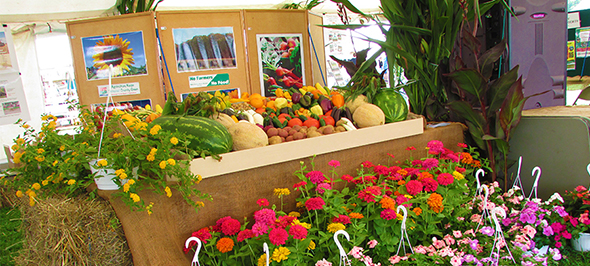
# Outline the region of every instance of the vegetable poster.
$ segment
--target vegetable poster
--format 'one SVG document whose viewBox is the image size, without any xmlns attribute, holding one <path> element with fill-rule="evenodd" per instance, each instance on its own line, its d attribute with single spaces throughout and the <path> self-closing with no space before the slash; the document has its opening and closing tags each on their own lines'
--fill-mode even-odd
<svg viewBox="0 0 590 266">
<path fill-rule="evenodd" d="M 84 54 L 85 67 L 88 80 L 108 79 L 109 73 L 109 65 L 113 65 L 113 77 L 121 77 L 147 74 L 146 58 L 145 53 L 143 35 L 142 31 L 137 31 L 101 36 L 85 37 L 81 38 Z"/>
<path fill-rule="evenodd" d="M 291 87 L 296 88 L 301 88 L 305 79 L 304 74 L 304 69 L 302 39 L 302 34 L 256 34 L 260 77 L 262 94 L 265 96 L 274 96 L 277 88 L 286 89 Z"/>
<path fill-rule="evenodd" d="M 237 67 L 236 62 L 236 52 L 233 29 L 232 27 L 214 27 L 212 28 L 179 28 L 173 29 L 173 37 L 175 45 L 177 68 L 178 72 L 233 68 Z"/>
</svg>

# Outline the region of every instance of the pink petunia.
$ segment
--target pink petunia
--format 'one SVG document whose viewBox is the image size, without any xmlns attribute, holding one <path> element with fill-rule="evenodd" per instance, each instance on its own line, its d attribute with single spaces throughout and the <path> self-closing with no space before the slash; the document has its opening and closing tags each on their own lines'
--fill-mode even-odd
<svg viewBox="0 0 590 266">
<path fill-rule="evenodd" d="M 376 247 L 378 245 L 378 241 L 376 240 L 371 240 L 367 243 L 369 247 L 370 249 L 371 247 L 371 249 Z"/>
</svg>

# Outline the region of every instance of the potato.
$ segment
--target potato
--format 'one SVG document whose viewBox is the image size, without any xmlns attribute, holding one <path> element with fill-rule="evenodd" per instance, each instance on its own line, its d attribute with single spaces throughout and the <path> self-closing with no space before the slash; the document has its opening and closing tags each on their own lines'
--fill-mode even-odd
<svg viewBox="0 0 590 266">
<path fill-rule="evenodd" d="M 275 136 L 270 137 L 269 139 L 269 143 L 270 145 L 282 143 L 283 142 L 280 136 L 275 135 Z"/>
<path fill-rule="evenodd" d="M 297 131 L 300 131 L 302 127 L 303 126 L 297 125 L 295 125 L 291 128 L 294 129 Z"/>
<path fill-rule="evenodd" d="M 327 125 L 327 127 L 326 125 L 322 131 L 322 134 L 326 135 L 334 133 L 334 127 L 331 125 Z"/>
<path fill-rule="evenodd" d="M 293 129 L 292 128 L 289 132 L 289 135 L 293 135 L 298 132 L 297 130 Z"/>
<path fill-rule="evenodd" d="M 291 135 L 290 135 L 286 137 L 286 142 L 293 141 L 294 139 L 295 138 Z"/>
<path fill-rule="evenodd" d="M 335 129 L 336 132 L 344 132 L 347 130 L 342 126 L 337 126 Z"/>
<path fill-rule="evenodd" d="M 313 130 L 315 131 L 308 132 L 307 137 L 310 138 L 321 136 L 323 135 L 317 131 Z"/>
<path fill-rule="evenodd" d="M 303 139 L 304 137 L 303 133 L 299 132 L 298 132 L 293 135 L 293 139 L 296 140 Z"/>
<path fill-rule="evenodd" d="M 278 135 L 282 137 L 285 137 L 285 139 L 288 135 L 289 137 L 289 135 L 288 131 L 287 131 L 283 129 L 279 129 L 278 131 Z"/>
<path fill-rule="evenodd" d="M 275 136 L 279 135 L 278 134 L 278 129 L 276 128 L 269 128 L 267 132 L 267 136 L 268 134 L 269 138 Z"/>
</svg>

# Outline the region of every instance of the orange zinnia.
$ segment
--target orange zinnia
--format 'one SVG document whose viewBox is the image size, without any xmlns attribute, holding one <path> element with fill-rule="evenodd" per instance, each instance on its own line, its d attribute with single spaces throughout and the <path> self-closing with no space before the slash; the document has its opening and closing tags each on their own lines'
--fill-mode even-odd
<svg viewBox="0 0 590 266">
<path fill-rule="evenodd" d="M 436 193 L 432 193 L 429 197 L 427 201 L 428 206 L 429 204 L 430 209 L 434 211 L 436 213 L 441 213 L 444 208 L 443 204 L 442 203 L 443 198 L 440 194 Z"/>
<path fill-rule="evenodd" d="M 221 253 L 225 253 L 230 251 L 233 250 L 234 245 L 234 241 L 231 239 L 227 237 L 224 237 L 219 240 L 216 245 L 217 248 Z"/>
</svg>

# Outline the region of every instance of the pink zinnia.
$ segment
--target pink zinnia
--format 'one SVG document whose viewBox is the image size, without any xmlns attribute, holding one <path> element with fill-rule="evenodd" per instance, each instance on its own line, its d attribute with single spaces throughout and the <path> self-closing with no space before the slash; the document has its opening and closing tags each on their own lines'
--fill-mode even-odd
<svg viewBox="0 0 590 266">
<path fill-rule="evenodd" d="M 411 195 L 414 196 L 419 193 L 422 192 L 423 186 L 421 182 L 416 180 L 411 180 L 407 182 L 406 187 L 407 192 Z"/>
<path fill-rule="evenodd" d="M 439 162 L 438 159 L 434 158 L 428 158 L 427 160 L 426 158 L 422 164 L 423 167 L 429 170 L 438 166 Z"/>
<path fill-rule="evenodd" d="M 192 233 L 192 236 L 195 237 L 199 238 L 203 243 L 204 244 L 206 244 L 208 239 L 210 239 L 212 236 L 208 228 L 205 227 L 197 231 Z"/>
<path fill-rule="evenodd" d="M 326 191 L 324 190 L 328 190 L 332 189 L 332 186 L 330 184 L 326 183 L 322 183 L 317 185 L 316 190 L 318 193 L 322 194 Z"/>
<path fill-rule="evenodd" d="M 224 221 L 221 226 L 221 230 L 225 235 L 229 236 L 234 235 L 240 231 L 240 226 L 241 226 L 240 222 L 236 219 L 231 218 Z"/>
<path fill-rule="evenodd" d="M 438 186 L 438 184 L 434 179 L 430 178 L 425 178 L 421 180 L 421 181 L 423 185 L 423 188 L 425 192 L 434 192 L 437 190 Z"/>
<path fill-rule="evenodd" d="M 380 165 L 378 165 L 374 167 L 374 170 L 376 174 L 386 176 L 390 174 L 389 167 L 384 166 Z"/>
<path fill-rule="evenodd" d="M 211 227 L 214 232 L 221 232 L 221 227 L 224 221 L 225 222 L 226 220 L 233 219 L 229 216 L 226 216 L 221 218 L 216 221 L 216 225 Z"/>
<path fill-rule="evenodd" d="M 308 233 L 306 228 L 300 225 L 294 225 L 289 228 L 289 234 L 293 236 L 294 239 L 304 239 L 307 237 L 307 233 Z"/>
<path fill-rule="evenodd" d="M 268 206 L 269 206 L 269 204 L 268 200 L 264 198 L 259 198 L 261 199 L 258 199 L 256 203 L 261 207 Z"/>
<path fill-rule="evenodd" d="M 336 217 L 332 218 L 332 222 L 335 223 L 342 223 L 343 225 L 350 224 L 351 222 L 351 220 L 349 216 L 340 214 L 338 217 Z"/>
<path fill-rule="evenodd" d="M 373 163 L 370 162 L 370 161 L 366 161 L 361 164 L 363 167 L 369 168 L 374 167 Z"/>
<path fill-rule="evenodd" d="M 262 209 L 257 211 L 254 214 L 254 218 L 256 222 L 260 222 L 265 224 L 268 225 L 272 223 L 276 220 L 276 215 L 273 209 Z"/>
<path fill-rule="evenodd" d="M 325 204 L 324 200 L 323 199 L 319 197 L 314 197 L 316 198 L 311 198 L 306 201 L 305 204 L 306 208 L 310 211 L 313 210 L 317 210 L 322 209 Z"/>
<path fill-rule="evenodd" d="M 457 146 L 462 148 L 466 148 L 469 146 L 467 144 L 463 143 L 458 143 Z"/>
<path fill-rule="evenodd" d="M 256 236 L 260 236 L 265 234 L 268 232 L 268 228 L 267 224 L 259 222 L 255 222 L 253 226 L 252 227 L 252 231 L 255 237 Z"/>
<path fill-rule="evenodd" d="M 254 234 L 252 230 L 250 229 L 246 229 L 244 230 L 239 232 L 237 236 L 237 241 L 240 242 L 241 242 L 246 239 L 250 239 L 250 238 L 254 237 Z"/>
<path fill-rule="evenodd" d="M 375 202 L 375 196 L 381 195 L 382 193 L 380 188 L 376 186 L 372 186 L 362 190 L 358 193 L 358 197 L 363 200 L 367 202 Z"/>
<path fill-rule="evenodd" d="M 409 201 L 411 199 L 409 199 L 403 195 L 400 195 L 396 197 L 396 201 L 395 199 L 397 205 L 403 205 L 407 208 L 411 208 L 412 206 L 412 204 L 410 203 L 404 204 L 404 203 Z"/>
<path fill-rule="evenodd" d="M 354 178 L 355 177 L 353 177 L 349 175 L 344 175 L 340 178 L 343 180 L 348 182 L 352 182 Z"/>
<path fill-rule="evenodd" d="M 428 150 L 429 148 L 429 153 L 433 154 L 437 154 L 444 151 L 444 144 L 440 141 L 436 140 L 432 140 L 427 144 Z"/>
<path fill-rule="evenodd" d="M 270 242 L 274 245 L 284 245 L 289 236 L 286 230 L 282 228 L 274 228 L 270 231 L 269 236 Z"/>
<path fill-rule="evenodd" d="M 437 180 L 440 185 L 446 186 L 451 184 L 454 182 L 454 178 L 451 174 L 447 173 L 440 173 L 442 174 L 438 175 Z"/>
<path fill-rule="evenodd" d="M 322 172 L 318 171 L 311 171 L 305 175 L 307 176 L 305 177 L 309 178 L 310 182 L 317 184 L 323 183 L 325 180 L 324 174 Z"/>
<path fill-rule="evenodd" d="M 285 228 L 293 224 L 296 217 L 285 215 L 280 217 L 279 217 L 277 222 L 275 224 L 278 226 L 282 228 Z"/>
<path fill-rule="evenodd" d="M 340 162 L 336 160 L 331 160 L 328 164 L 333 167 L 336 167 L 340 166 Z"/>
<path fill-rule="evenodd" d="M 380 216 L 382 219 L 389 220 L 393 219 L 397 217 L 397 213 L 393 210 L 389 209 L 385 209 L 381 212 Z"/>
</svg>

